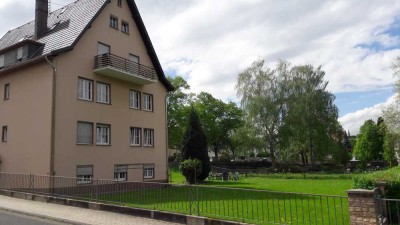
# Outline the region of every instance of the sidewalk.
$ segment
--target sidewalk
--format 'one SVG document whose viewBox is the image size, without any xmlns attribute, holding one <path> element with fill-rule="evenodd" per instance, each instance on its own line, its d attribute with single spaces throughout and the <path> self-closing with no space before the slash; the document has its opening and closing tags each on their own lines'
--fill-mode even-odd
<svg viewBox="0 0 400 225">
<path fill-rule="evenodd" d="M 143 218 L 108 212 L 60 205 L 19 199 L 0 195 L 0 210 L 10 211 L 43 218 L 47 218 L 52 220 L 79 225 L 178 225 L 175 223 L 171 223 Z"/>
</svg>

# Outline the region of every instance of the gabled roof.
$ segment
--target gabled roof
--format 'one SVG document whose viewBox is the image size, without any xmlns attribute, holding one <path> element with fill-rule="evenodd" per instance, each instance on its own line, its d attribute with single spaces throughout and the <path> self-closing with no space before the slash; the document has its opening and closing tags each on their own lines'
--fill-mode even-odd
<svg viewBox="0 0 400 225">
<path fill-rule="evenodd" d="M 111 0 L 77 0 L 77 1 L 50 13 L 48 17 L 48 26 L 50 29 L 47 34 L 35 41 L 42 44 L 43 51 L 40 51 L 40 55 L 35 56 L 35 58 L 48 55 L 49 56 L 56 55 L 60 53 L 72 50 L 81 37 L 109 2 Z M 149 56 L 153 64 L 159 79 L 169 91 L 175 90 L 173 87 L 166 78 L 151 41 L 138 10 L 137 6 L 133 0 L 127 0 L 133 18 L 139 30 L 146 47 Z M 33 37 L 35 21 L 32 21 L 28 23 L 7 32 L 0 40 L 0 51 L 17 46 L 20 42 Z"/>
</svg>

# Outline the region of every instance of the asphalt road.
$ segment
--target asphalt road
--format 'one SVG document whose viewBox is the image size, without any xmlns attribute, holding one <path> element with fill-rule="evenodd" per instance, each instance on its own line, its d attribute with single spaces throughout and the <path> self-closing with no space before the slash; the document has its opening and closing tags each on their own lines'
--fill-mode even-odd
<svg viewBox="0 0 400 225">
<path fill-rule="evenodd" d="M 0 225 L 70 225 L 67 223 L 62 223 L 43 219 L 35 217 L 25 215 L 6 211 L 0 210 Z"/>
</svg>

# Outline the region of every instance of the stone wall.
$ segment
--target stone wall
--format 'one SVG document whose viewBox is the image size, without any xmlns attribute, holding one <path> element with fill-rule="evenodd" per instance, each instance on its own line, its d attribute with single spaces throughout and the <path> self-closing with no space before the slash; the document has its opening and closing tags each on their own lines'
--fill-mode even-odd
<svg viewBox="0 0 400 225">
<path fill-rule="evenodd" d="M 350 221 L 350 225 L 378 225 L 378 218 L 376 207 L 376 200 L 378 196 L 378 192 L 379 191 L 375 190 L 352 189 L 352 190 L 347 191 L 348 195 L 349 207 Z"/>
</svg>

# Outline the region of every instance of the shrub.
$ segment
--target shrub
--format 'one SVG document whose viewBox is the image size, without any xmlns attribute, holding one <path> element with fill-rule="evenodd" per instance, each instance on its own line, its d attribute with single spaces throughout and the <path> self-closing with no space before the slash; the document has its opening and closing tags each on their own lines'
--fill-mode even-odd
<svg viewBox="0 0 400 225">
<path fill-rule="evenodd" d="M 368 189 L 371 190 L 375 188 L 379 185 L 379 183 L 385 182 L 386 184 L 385 188 L 386 190 L 386 197 L 391 198 L 400 198 L 400 166 L 398 166 L 388 170 L 375 172 L 373 173 L 359 175 L 354 177 L 354 188 Z"/>
<path fill-rule="evenodd" d="M 190 184 L 194 184 L 198 182 L 201 175 L 202 169 L 202 162 L 197 159 L 188 159 L 184 161 L 181 164 L 179 168 L 181 172 L 185 177 L 187 182 Z"/>
</svg>

